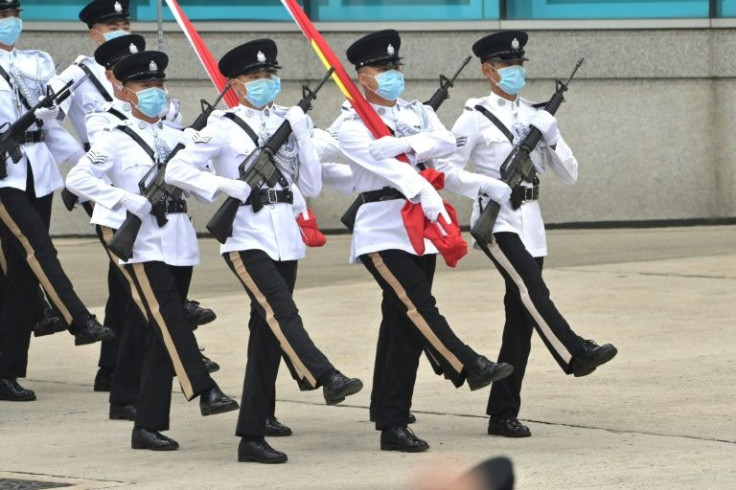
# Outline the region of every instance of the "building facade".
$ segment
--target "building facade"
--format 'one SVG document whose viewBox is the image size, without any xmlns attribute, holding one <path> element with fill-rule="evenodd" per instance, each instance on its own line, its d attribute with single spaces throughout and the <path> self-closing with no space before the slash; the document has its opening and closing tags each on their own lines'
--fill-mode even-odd
<svg viewBox="0 0 736 490">
<path fill-rule="evenodd" d="M 408 98 L 427 100 L 438 86 L 439 73 L 454 73 L 476 39 L 498 29 L 522 29 L 530 31 L 527 96 L 539 102 L 552 96 L 555 78 L 566 78 L 578 57 L 586 58 L 558 114 L 561 129 L 580 162 L 580 180 L 575 186 L 567 187 L 550 176 L 543 178 L 541 200 L 547 223 L 582 223 L 732 219 L 736 213 L 736 145 L 730 136 L 736 125 L 736 1 L 699 1 L 465 0 L 313 0 L 302 2 L 334 50 L 341 55 L 354 39 L 370 30 L 392 27 L 402 32 Z M 278 43 L 284 90 L 279 102 L 293 105 L 300 97 L 300 84 L 317 81 L 323 74 L 323 67 L 278 0 L 179 0 L 217 58 L 238 43 L 258 37 L 271 37 Z M 19 47 L 50 51 L 61 70 L 80 53 L 91 53 L 94 47 L 86 34 L 86 26 L 75 18 L 85 1 L 23 1 L 25 29 Z M 172 61 L 168 71 L 170 92 L 184 101 L 186 121 L 195 119 L 200 98 L 214 99 L 216 93 L 182 34 L 165 9 L 164 46 Z M 489 93 L 476 61 L 470 63 L 438 114 L 449 128 L 462 110 L 465 99 Z M 338 219 L 351 200 L 328 190 L 313 203 L 323 229 L 343 229 Z M 157 46 L 156 0 L 133 1 L 134 30 L 145 35 L 150 47 Z M 342 96 L 332 85 L 321 92 L 311 115 L 319 126 L 326 127 L 338 114 Z M 87 234 L 89 229 L 80 213 L 69 214 L 60 205 L 55 211 L 54 234 Z M 194 205 L 194 220 L 200 231 L 215 208 Z M 467 222 L 470 202 L 452 197 Z"/>
</svg>

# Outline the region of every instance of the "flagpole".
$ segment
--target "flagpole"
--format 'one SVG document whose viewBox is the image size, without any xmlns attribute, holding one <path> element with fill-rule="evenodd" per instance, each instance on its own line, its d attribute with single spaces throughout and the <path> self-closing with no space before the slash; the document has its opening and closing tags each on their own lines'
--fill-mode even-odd
<svg viewBox="0 0 736 490">
<path fill-rule="evenodd" d="M 158 33 L 157 42 L 157 47 L 158 51 L 163 51 L 163 0 L 157 0 L 157 35 Z"/>
</svg>

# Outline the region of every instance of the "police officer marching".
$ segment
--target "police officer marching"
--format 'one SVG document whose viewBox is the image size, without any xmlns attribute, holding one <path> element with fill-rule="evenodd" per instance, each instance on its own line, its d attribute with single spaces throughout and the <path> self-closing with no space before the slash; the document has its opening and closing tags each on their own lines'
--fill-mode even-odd
<svg viewBox="0 0 736 490">
<path fill-rule="evenodd" d="M 598 345 L 577 335 L 550 299 L 550 293 L 542 277 L 542 269 L 547 250 L 545 231 L 538 200 L 540 188 L 539 179 L 535 178 L 514 188 L 510 199 L 504 200 L 493 230 L 493 240 L 489 247 L 493 262 L 505 282 L 506 289 L 504 301 L 506 318 L 499 360 L 513 364 L 515 368 L 514 374 L 492 386 L 487 411 L 490 416 L 488 434 L 508 437 L 528 437 L 532 433 L 518 418 L 521 402 L 520 392 L 531 346 L 532 332 L 536 329 L 550 352 L 565 373 L 583 376 L 590 374 L 599 366 L 611 360 L 618 353 L 612 344 Z M 480 59 L 483 76 L 488 80 L 491 90 L 489 96 L 467 100 L 464 111 L 453 126 L 453 132 L 467 136 L 466 144 L 440 162 L 438 168 L 451 173 L 471 162 L 479 174 L 497 179 L 501 177 L 501 166 L 513 148 L 533 126 L 541 131 L 543 140 L 531 155 L 537 174 L 543 174 L 549 168 L 565 183 L 572 184 L 578 179 L 578 163 L 570 148 L 560 134 L 556 118 L 544 109 L 519 96 L 525 84 L 525 46 L 529 35 L 522 31 L 503 31 L 483 37 L 472 46 L 473 52 Z M 455 182 L 458 192 L 476 200 L 471 223 L 478 219 L 481 207 L 487 204 L 472 182 Z"/>
<path fill-rule="evenodd" d="M 356 113 L 343 118 L 339 126 L 339 145 L 351 165 L 355 187 L 364 203 L 358 210 L 354 227 L 350 262 L 361 261 L 383 290 L 382 317 L 377 348 L 371 400 L 371 415 L 381 433 L 380 444 L 382 450 L 420 452 L 429 449 L 429 444 L 407 429 L 412 396 L 420 356 L 424 348 L 456 387 L 466 380 L 473 391 L 509 375 L 514 370 L 509 364 L 501 362 L 497 364 L 478 354 L 458 338 L 437 308 L 431 289 L 435 269 L 437 249 L 425 239 L 425 254 L 419 255 L 412 245 L 402 219 L 401 211 L 406 199 L 420 203 L 427 219 L 435 223 L 441 213 L 450 222 L 442 199 L 432 185 L 418 173 L 419 168 L 432 165 L 433 159 L 450 154 L 456 150 L 456 138 L 441 123 L 432 109 L 418 102 L 400 98 L 404 88 L 399 52 L 401 43 L 399 33 L 394 30 L 384 30 L 369 34 L 355 41 L 347 50 L 347 57 L 355 67 L 365 96 L 395 136 L 374 139 Z M 496 199 L 507 195 L 503 185 L 497 182 L 494 190 Z M 401 162 L 396 157 L 402 154 L 409 155 L 411 165 Z"/>
<path fill-rule="evenodd" d="M 151 168 L 165 161 L 171 151 L 184 136 L 183 132 L 161 123 L 161 115 L 166 108 L 165 71 L 169 59 L 163 52 L 149 51 L 131 54 L 114 64 L 113 74 L 123 87 L 121 95 L 132 107 L 130 118 L 96 139 L 92 148 L 69 173 L 67 184 L 72 191 L 112 210 L 124 209 L 138 217 L 142 224 L 133 248 L 132 258 L 124 264 L 130 289 L 135 289 L 143 305 L 150 328 L 147 336 L 140 390 L 138 398 L 131 444 L 134 449 L 173 450 L 179 447 L 176 441 L 160 433 L 169 428 L 172 377 L 175 372 L 185 396 L 189 401 L 199 395 L 201 415 L 222 413 L 237 409 L 237 403 L 222 393 L 202 363 L 196 340 L 184 314 L 184 303 L 189 287 L 193 267 L 200 260 L 195 231 L 187 215 L 186 201 L 171 198 L 166 202 L 167 222 L 161 227 L 151 212 L 151 203 L 139 193 L 138 183 Z"/>
<path fill-rule="evenodd" d="M 335 368 L 309 337 L 292 296 L 296 279 L 297 261 L 306 254 L 294 216 L 292 186 L 295 182 L 306 196 L 316 196 L 321 190 L 320 163 L 312 139 L 312 123 L 300 107 L 281 107 L 273 103 L 280 90 L 276 44 L 268 38 L 246 43 L 229 51 L 219 62 L 219 70 L 231 81 L 241 104 L 227 111 L 213 113 L 206 128 L 194 135 L 193 141 L 168 164 L 166 174 L 167 182 L 212 199 L 222 192 L 242 202 L 233 225 L 232 234 L 221 247 L 220 251 L 227 264 L 242 284 L 251 300 L 250 336 L 241 410 L 236 432 L 241 437 L 237 460 L 265 463 L 284 463 L 287 455 L 272 448 L 265 439 L 267 417 L 271 414 L 274 386 L 282 352 L 288 357 L 306 389 L 322 386 L 327 405 L 336 405 L 362 388 L 361 380 L 346 377 Z M 287 120 L 293 132 L 275 157 L 278 179 L 274 187 L 264 186 L 253 190 L 244 181 L 238 180 L 240 164 L 280 127 Z M 210 159 L 217 174 L 210 173 L 206 166 Z M 258 199 L 264 206 L 257 211 L 252 203 Z"/>
<path fill-rule="evenodd" d="M 70 80 L 85 80 L 76 87 L 73 95 L 60 104 L 61 113 L 69 118 L 86 150 L 94 140 L 94 135 L 108 122 L 116 124 L 130 116 L 130 105 L 120 100 L 116 95 L 116 90 L 111 80 L 112 66 L 104 66 L 94 57 L 80 55 L 71 65 L 49 83 L 54 88 L 59 88 Z M 109 296 L 105 308 L 104 323 L 117 334 L 118 339 L 102 343 L 94 387 L 94 391 L 110 391 L 119 347 L 119 340 L 130 299 L 124 284 L 120 279 L 117 265 L 111 262 L 109 267 L 107 280 Z M 80 11 L 78 18 L 88 26 L 90 38 L 99 48 L 116 39 L 129 35 L 131 31 L 129 7 L 129 0 L 93 0 Z M 184 308 L 193 327 L 213 321 L 216 317 L 212 310 L 200 307 L 199 303 L 186 300 Z M 166 112 L 162 119 L 180 129 L 181 117 L 178 99 L 168 98 Z M 100 209 L 97 218 L 92 220 L 99 239 L 105 249 L 107 240 L 98 224 L 100 220 L 107 221 L 103 215 L 111 214 L 110 210 Z M 93 205 L 86 201 L 81 204 L 88 214 L 93 217 Z M 203 361 L 210 366 L 210 370 L 217 370 L 220 366 L 203 356 Z M 90 118 L 91 113 L 99 116 Z M 90 128 L 90 121 L 95 127 Z"/>
<path fill-rule="evenodd" d="M 102 326 L 83 304 L 75 292 L 59 261 L 48 232 L 50 221 L 53 192 L 62 187 L 63 183 L 57 162 L 72 161 L 83 154 L 82 148 L 61 126 L 57 118 L 58 108 L 54 107 L 35 110 L 36 122 L 21 141 L 22 159 L 16 163 L 6 159 L 7 176 L 0 180 L 0 238 L 7 262 L 7 274 L 0 315 L 0 400 L 25 401 L 36 399 L 34 393 L 21 387 L 16 378 L 25 377 L 31 329 L 37 314 L 38 303 L 36 299 L 40 283 L 53 305 L 76 338 L 75 344 L 80 345 L 109 339 L 115 336 L 110 329 Z M 22 31 L 19 0 L 3 0 L 0 5 L 0 123 L 11 124 L 47 94 L 47 84 L 55 73 L 54 62 L 46 52 L 14 49 Z"/>
</svg>

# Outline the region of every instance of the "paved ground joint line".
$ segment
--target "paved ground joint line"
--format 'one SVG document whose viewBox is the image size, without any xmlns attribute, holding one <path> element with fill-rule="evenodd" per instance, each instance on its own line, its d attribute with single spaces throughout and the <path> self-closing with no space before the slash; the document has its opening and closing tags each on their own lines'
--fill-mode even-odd
<svg viewBox="0 0 736 490">
<path fill-rule="evenodd" d="M 650 431 L 641 431 L 618 429 L 577 424 L 568 424 L 564 423 L 530 419 L 518 419 L 527 422 L 553 426 L 605 431 L 617 434 L 628 434 L 652 436 L 657 437 L 680 438 L 708 442 L 713 442 L 736 445 L 736 440 L 730 440 L 695 436 L 680 434 L 669 434 Z M 418 414 L 459 417 L 462 418 L 487 419 L 488 415 L 481 415 L 454 413 L 451 412 L 425 411 L 412 410 L 412 414 Z M 277 399 L 278 402 L 315 406 L 322 406 L 324 404 L 304 401 L 284 399 Z M 338 408 L 348 408 L 365 410 L 367 411 L 369 407 L 361 405 L 341 404 L 336 406 Z"/>
</svg>

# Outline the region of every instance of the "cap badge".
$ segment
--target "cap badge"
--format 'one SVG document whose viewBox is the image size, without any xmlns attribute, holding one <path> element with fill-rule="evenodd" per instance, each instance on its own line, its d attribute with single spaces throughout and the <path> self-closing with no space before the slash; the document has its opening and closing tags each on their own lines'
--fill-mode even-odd
<svg viewBox="0 0 736 490">
<path fill-rule="evenodd" d="M 390 57 L 391 56 L 395 55 L 395 49 L 392 44 L 389 44 L 387 47 L 387 53 Z"/>
<path fill-rule="evenodd" d="M 120 13 L 124 12 L 123 11 L 123 8 L 120 2 L 116 1 L 114 5 L 114 8 L 115 12 Z"/>
<path fill-rule="evenodd" d="M 129 44 L 129 48 L 130 54 L 135 54 L 139 52 L 138 48 L 137 47 L 134 43 Z"/>
<path fill-rule="evenodd" d="M 515 50 L 518 50 L 520 47 L 520 43 L 518 39 L 516 38 L 514 38 L 511 43 L 511 48 Z"/>
<path fill-rule="evenodd" d="M 155 61 L 152 60 L 149 65 L 149 71 L 154 72 L 158 71 L 158 66 Z"/>
<path fill-rule="evenodd" d="M 266 62 L 267 59 L 265 55 L 262 51 L 258 51 L 256 57 L 258 62 L 262 63 Z"/>
</svg>

